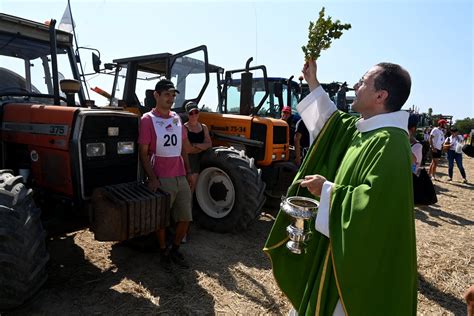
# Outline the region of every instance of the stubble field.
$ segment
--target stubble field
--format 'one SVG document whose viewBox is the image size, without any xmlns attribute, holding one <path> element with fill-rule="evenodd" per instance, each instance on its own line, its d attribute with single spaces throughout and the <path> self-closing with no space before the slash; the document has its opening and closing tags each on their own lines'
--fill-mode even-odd
<svg viewBox="0 0 474 316">
<path fill-rule="evenodd" d="M 291 307 L 274 282 L 269 259 L 261 250 L 273 222 L 272 215 L 263 214 L 248 231 L 236 235 L 218 234 L 192 227 L 191 240 L 182 247 L 182 251 L 192 264 L 189 270 L 174 269 L 173 273 L 167 273 L 160 268 L 158 253 L 144 252 L 116 243 L 94 241 L 91 231 L 84 229 L 48 240 L 48 248 L 51 258 L 48 269 L 49 279 L 37 295 L 21 307 L 7 314 L 12 315 L 149 315 L 154 314 L 180 315 L 184 314 L 201 315 L 243 315 L 286 314 Z M 435 182 L 439 204 L 415 208 L 419 276 L 418 315 L 465 315 L 466 311 L 462 295 L 469 285 L 474 284 L 473 250 L 474 230 L 474 185 L 463 184 L 456 168 L 453 182 L 447 182 L 447 161 L 442 161 L 438 170 L 441 180 Z M 474 159 L 464 156 L 464 163 L 468 177 L 474 180 Z"/>
</svg>

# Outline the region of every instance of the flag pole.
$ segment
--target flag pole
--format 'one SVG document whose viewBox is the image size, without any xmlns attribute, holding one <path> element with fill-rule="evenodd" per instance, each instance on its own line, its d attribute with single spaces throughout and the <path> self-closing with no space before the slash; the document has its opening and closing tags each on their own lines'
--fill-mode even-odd
<svg viewBox="0 0 474 316">
<path fill-rule="evenodd" d="M 90 99 L 89 90 L 88 92 L 87 82 L 86 82 L 83 68 L 82 64 L 82 60 L 80 56 L 79 49 L 79 47 L 75 30 L 75 24 L 72 16 L 72 12 L 70 2 L 70 0 L 68 0 L 68 4 L 67 7 L 69 11 L 69 15 L 71 18 L 72 27 L 73 35 L 76 47 L 75 54 L 76 63 L 79 62 L 81 74 L 80 74 L 82 78 L 81 80 L 84 84 L 85 90 L 84 88 L 86 95 L 87 93 L 87 99 Z"/>
</svg>

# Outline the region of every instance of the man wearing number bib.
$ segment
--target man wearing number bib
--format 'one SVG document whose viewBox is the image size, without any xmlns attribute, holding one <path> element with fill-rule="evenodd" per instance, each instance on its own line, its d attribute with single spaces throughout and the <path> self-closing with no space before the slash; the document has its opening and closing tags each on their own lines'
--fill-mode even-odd
<svg viewBox="0 0 474 316">
<path fill-rule="evenodd" d="M 180 92 L 175 89 L 174 85 L 170 80 L 164 79 L 156 83 L 154 94 L 156 105 L 154 109 L 142 116 L 140 126 L 139 141 L 138 139 L 140 157 L 143 167 L 148 178 L 148 186 L 153 192 L 158 188 L 170 193 L 170 201 L 171 215 L 176 225 L 176 231 L 171 250 L 167 249 L 166 242 L 165 229 L 159 229 L 157 236 L 160 244 L 161 264 L 166 271 L 171 271 L 171 261 L 184 269 L 190 267 L 179 250 L 180 244 L 188 229 L 192 216 L 191 204 L 192 196 L 187 176 L 191 175 L 187 152 L 191 147 L 179 115 L 171 110 L 176 94 Z"/>
</svg>

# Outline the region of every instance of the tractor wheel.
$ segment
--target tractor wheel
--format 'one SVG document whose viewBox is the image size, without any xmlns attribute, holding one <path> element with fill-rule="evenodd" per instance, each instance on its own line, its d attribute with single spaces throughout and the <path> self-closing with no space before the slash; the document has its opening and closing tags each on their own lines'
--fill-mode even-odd
<svg viewBox="0 0 474 316">
<path fill-rule="evenodd" d="M 35 294 L 47 279 L 46 264 L 49 259 L 45 243 L 45 235 L 40 218 L 40 210 L 34 204 L 32 190 L 25 187 L 22 176 L 13 176 L 10 170 L 0 170 L 0 288 L 0 312 L 19 306 Z"/>
<path fill-rule="evenodd" d="M 215 147 L 205 152 L 201 159 L 201 170 L 195 192 L 195 200 L 193 213 L 194 219 L 201 227 L 220 233 L 244 231 L 258 215 L 265 201 L 265 185 L 261 178 L 260 170 L 255 167 L 253 158 L 247 157 L 244 151 L 239 151 L 231 147 Z"/>
</svg>

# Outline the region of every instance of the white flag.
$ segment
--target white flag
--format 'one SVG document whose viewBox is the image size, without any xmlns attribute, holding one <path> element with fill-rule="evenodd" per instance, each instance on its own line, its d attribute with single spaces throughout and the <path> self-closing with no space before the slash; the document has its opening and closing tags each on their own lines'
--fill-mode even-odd
<svg viewBox="0 0 474 316">
<path fill-rule="evenodd" d="M 59 25 L 58 28 L 58 29 L 71 33 L 73 33 L 73 30 L 75 27 L 74 21 L 73 21 L 69 4 L 69 1 L 65 10 Z"/>
</svg>

